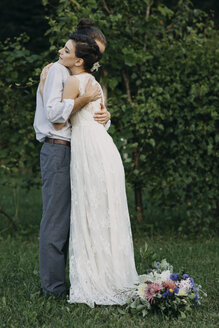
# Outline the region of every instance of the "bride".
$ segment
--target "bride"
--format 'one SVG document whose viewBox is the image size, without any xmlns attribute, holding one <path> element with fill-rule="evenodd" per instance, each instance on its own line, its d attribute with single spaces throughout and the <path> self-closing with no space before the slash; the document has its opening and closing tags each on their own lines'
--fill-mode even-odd
<svg viewBox="0 0 219 328">
<path fill-rule="evenodd" d="M 93 116 L 95 112 L 100 109 L 100 104 L 103 99 L 103 93 L 101 88 L 102 99 L 90 103 L 71 116 L 72 131 L 71 142 L 71 164 L 70 168 L 71 176 L 71 216 L 69 250 L 70 280 L 71 285 L 69 299 L 69 303 L 85 303 L 92 307 L 96 304 L 110 305 L 117 304 L 123 305 L 130 296 L 130 290 L 139 279 L 136 271 L 134 257 L 132 236 L 126 196 L 124 169 L 120 155 L 113 141 L 104 126 L 95 122 Z M 67 80 L 63 93 L 63 99 L 75 98 L 83 94 L 89 80 L 93 78 L 93 83 L 97 83 L 91 72 L 101 57 L 98 46 L 94 40 L 87 36 L 77 33 L 73 33 L 64 48 L 60 50 L 59 64 L 66 65 L 66 60 L 71 60 L 71 65 L 67 65 L 73 75 Z"/>
</svg>

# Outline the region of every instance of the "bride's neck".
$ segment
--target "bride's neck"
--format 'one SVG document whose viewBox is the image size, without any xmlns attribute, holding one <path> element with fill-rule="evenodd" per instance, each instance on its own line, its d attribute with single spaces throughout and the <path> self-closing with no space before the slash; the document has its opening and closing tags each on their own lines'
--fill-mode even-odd
<svg viewBox="0 0 219 328">
<path fill-rule="evenodd" d="M 85 72 L 84 68 L 82 67 L 72 66 L 74 67 L 69 67 L 70 70 L 73 76 L 74 75 L 80 74 Z"/>
</svg>

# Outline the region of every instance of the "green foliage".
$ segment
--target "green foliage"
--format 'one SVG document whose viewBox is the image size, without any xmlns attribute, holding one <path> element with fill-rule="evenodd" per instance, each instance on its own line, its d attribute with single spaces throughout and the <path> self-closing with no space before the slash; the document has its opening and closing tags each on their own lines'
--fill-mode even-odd
<svg viewBox="0 0 219 328">
<path fill-rule="evenodd" d="M 24 47 L 22 38 L 1 45 L 3 56 L 0 62 L 1 90 L 3 96 L 0 100 L 2 109 L 1 120 L 1 167 L 7 170 L 16 171 L 25 167 L 34 172 L 39 165 L 37 157 L 38 152 L 32 127 L 35 104 L 36 81 L 45 58 L 54 58 L 58 48 L 63 45 L 81 17 L 91 17 L 105 34 L 108 42 L 102 63 L 101 79 L 108 91 L 108 108 L 112 114 L 112 124 L 110 132 L 120 150 L 125 166 L 127 181 L 135 192 L 137 210 L 142 206 L 141 193 L 146 218 L 144 227 L 151 225 L 158 229 L 170 229 L 185 232 L 205 232 L 218 227 L 217 216 L 219 211 L 218 206 L 218 160 L 219 154 L 217 148 L 219 138 L 216 132 L 218 127 L 218 47 L 219 39 L 213 24 L 205 12 L 190 7 L 189 1 L 179 1 L 177 8 L 174 12 L 162 4 L 148 0 L 142 1 L 108 1 L 92 0 L 85 2 L 81 0 L 75 1 L 68 0 L 59 2 L 56 8 L 48 18 L 49 29 L 46 33 L 50 43 L 50 50 L 40 56 L 33 55 Z M 44 0 L 43 4 L 48 7 L 51 2 Z"/>
<path fill-rule="evenodd" d="M 35 110 L 35 94 L 40 72 L 39 65 L 42 65 L 42 60 L 40 56 L 31 53 L 25 46 L 29 39 L 24 33 L 13 40 L 7 39 L 4 43 L 0 43 L 1 54 L 0 65 L 0 90 L 2 95 L 0 99 L 1 113 L 0 138 L 1 142 L 0 163 L 0 171 L 5 178 L 9 172 L 10 176 L 17 176 L 22 171 L 27 173 L 31 170 L 34 174 L 39 169 L 38 156 L 38 150 L 39 146 L 35 139 L 35 135 L 32 127 Z"/>
</svg>

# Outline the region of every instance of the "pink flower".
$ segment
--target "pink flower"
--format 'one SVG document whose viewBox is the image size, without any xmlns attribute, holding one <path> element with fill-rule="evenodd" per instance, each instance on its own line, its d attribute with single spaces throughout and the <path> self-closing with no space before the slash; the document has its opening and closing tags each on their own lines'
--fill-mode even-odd
<svg viewBox="0 0 219 328">
<path fill-rule="evenodd" d="M 162 284 L 165 289 L 173 289 L 173 291 L 176 286 L 174 282 L 172 281 L 168 281 L 166 282 L 165 282 Z"/>
<path fill-rule="evenodd" d="M 163 288 L 162 285 L 161 285 L 157 283 L 148 283 L 146 288 L 145 289 L 145 295 L 146 299 L 152 303 L 156 302 L 154 300 L 154 296 Z"/>
</svg>

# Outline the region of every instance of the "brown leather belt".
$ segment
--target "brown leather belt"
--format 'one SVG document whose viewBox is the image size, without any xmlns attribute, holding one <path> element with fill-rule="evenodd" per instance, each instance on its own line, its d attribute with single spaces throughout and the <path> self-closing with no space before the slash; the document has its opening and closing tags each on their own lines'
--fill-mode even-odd
<svg viewBox="0 0 219 328">
<path fill-rule="evenodd" d="M 65 145 L 70 147 L 70 142 L 65 140 L 50 138 L 46 137 L 45 140 L 45 142 L 56 144 L 60 144 Z"/>
</svg>

